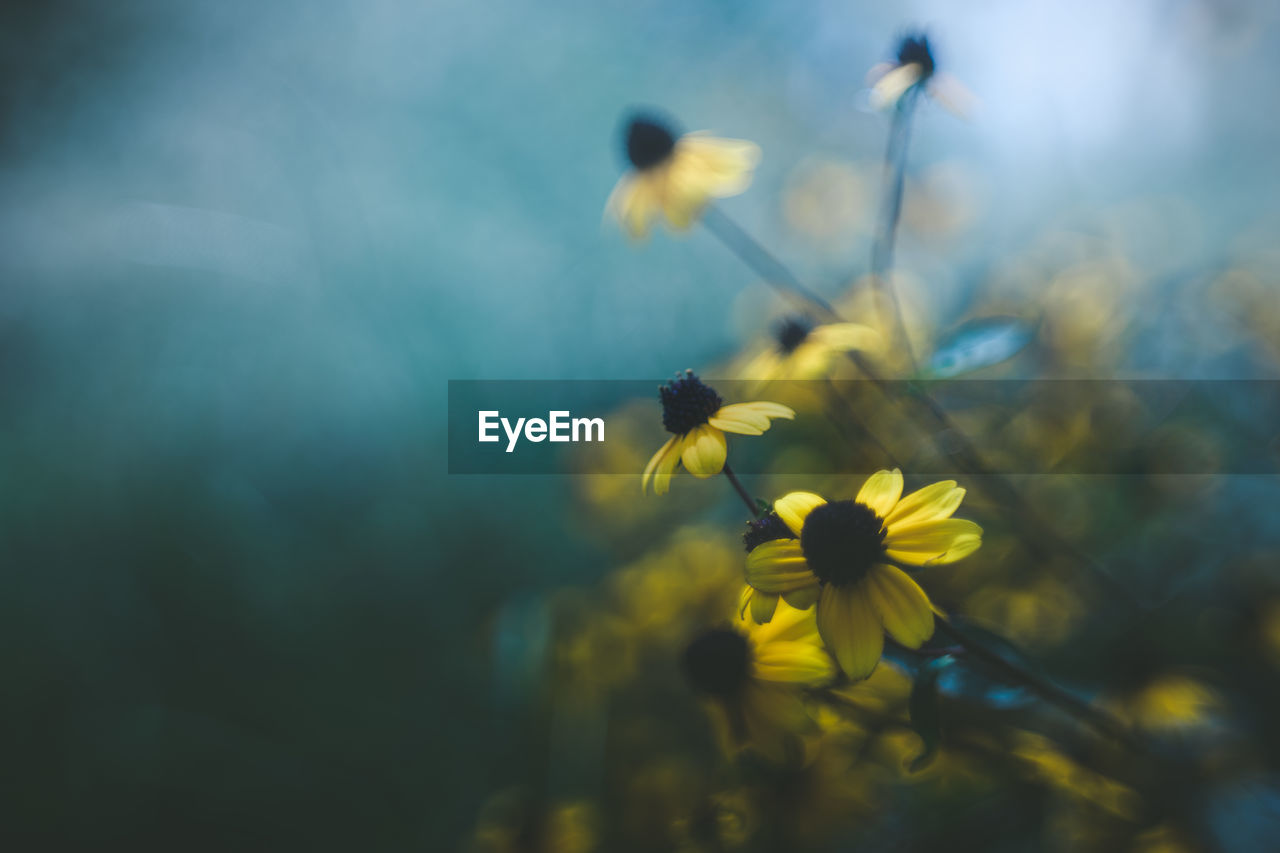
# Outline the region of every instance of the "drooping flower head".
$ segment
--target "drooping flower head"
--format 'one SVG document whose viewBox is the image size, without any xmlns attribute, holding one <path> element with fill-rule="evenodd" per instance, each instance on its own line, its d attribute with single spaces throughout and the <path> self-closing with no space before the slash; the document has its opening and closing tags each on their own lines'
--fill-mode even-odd
<svg viewBox="0 0 1280 853">
<path fill-rule="evenodd" d="M 668 489 L 671 476 L 677 464 L 682 462 L 685 468 L 696 477 L 703 478 L 714 476 L 723 470 L 727 454 L 726 432 L 758 436 L 770 428 L 773 418 L 793 419 L 795 413 L 789 407 L 767 401 L 724 405 L 723 400 L 711 387 L 700 381 L 691 369 L 659 388 L 664 428 L 673 435 L 649 461 L 642 478 L 642 489 L 646 489 L 652 477 L 655 494 L 664 494 Z"/>
<path fill-rule="evenodd" d="M 740 618 L 730 626 L 712 628 L 695 637 L 684 651 L 683 668 L 693 689 L 707 700 L 716 718 L 717 730 L 728 752 L 750 747 L 780 763 L 795 754 L 796 737 L 817 733 L 800 695 L 800 688 L 821 686 L 831 681 L 837 672 L 834 662 L 823 648 L 816 627 L 813 612 L 791 608 L 783 604 L 767 626 Z"/>
<path fill-rule="evenodd" d="M 818 631 L 845 673 L 853 680 L 868 677 L 880 659 L 885 631 L 904 647 L 917 648 L 933 634 L 933 608 L 921 587 L 897 565 L 923 566 L 951 563 L 975 551 L 981 544 L 982 529 L 973 521 L 951 518 L 966 492 L 952 481 L 939 482 L 902 498 L 903 480 L 900 470 L 878 472 L 869 478 L 853 500 L 830 501 L 810 492 L 792 492 L 775 502 L 774 510 L 794 536 L 760 543 L 747 556 L 747 581 L 754 589 L 752 614 L 765 611 L 765 605 L 754 606 L 755 597 L 781 597 L 794 607 L 816 602 Z"/>
<path fill-rule="evenodd" d="M 606 204 L 606 212 L 615 217 L 631 237 L 640 238 L 647 235 L 653 221 L 662 215 L 673 229 L 688 229 L 711 200 L 740 194 L 749 186 L 752 172 L 759 158 L 759 149 L 751 142 L 713 137 L 701 132 L 678 135 L 668 121 L 653 113 L 637 113 L 626 122 L 623 132 L 623 152 L 630 167 L 615 187 Z"/>
<path fill-rule="evenodd" d="M 928 36 L 921 32 L 912 32 L 903 36 L 897 45 L 894 62 L 881 63 L 873 67 L 868 74 L 868 83 L 871 87 L 870 98 L 872 106 L 877 109 L 887 109 L 896 106 L 907 93 L 918 87 L 949 111 L 961 118 L 966 118 L 973 111 L 974 99 L 971 93 L 953 77 L 939 72 Z"/>
<path fill-rule="evenodd" d="M 742 379 L 763 382 L 778 380 L 805 380 L 822 378 L 830 374 L 833 359 L 848 352 L 879 352 L 882 347 L 882 338 L 873 328 L 855 323 L 835 323 L 818 325 L 803 315 L 788 315 L 774 326 L 772 339 L 739 369 L 738 374 Z"/>
</svg>

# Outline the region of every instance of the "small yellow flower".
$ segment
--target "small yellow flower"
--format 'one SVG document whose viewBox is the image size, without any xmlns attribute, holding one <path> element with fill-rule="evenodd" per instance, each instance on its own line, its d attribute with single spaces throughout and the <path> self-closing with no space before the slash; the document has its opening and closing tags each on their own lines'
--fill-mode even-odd
<svg viewBox="0 0 1280 853">
<path fill-rule="evenodd" d="M 825 377 L 829 373 L 833 357 L 852 351 L 879 351 L 882 346 L 882 339 L 877 331 L 867 326 L 854 323 L 838 323 L 815 325 L 806 318 L 795 316 L 784 318 L 775 329 L 774 342 L 749 359 L 739 372 L 742 379 L 764 382 L 775 380 L 807 380 Z"/>
<path fill-rule="evenodd" d="M 673 435 L 648 462 L 642 477 L 642 490 L 646 489 L 652 477 L 655 494 L 663 494 L 668 491 L 671 476 L 680 461 L 694 477 L 705 478 L 719 474 L 724 468 L 727 451 L 725 432 L 747 435 L 760 435 L 770 428 L 772 418 L 793 419 L 795 414 L 788 406 L 769 402 L 755 402 L 724 405 L 721 397 L 689 370 L 684 376 L 660 387 L 664 427 Z"/>
<path fill-rule="evenodd" d="M 887 109 L 896 106 L 909 91 L 919 86 L 935 101 L 959 118 L 966 118 L 974 111 L 975 97 L 954 77 L 938 72 L 927 35 L 919 33 L 904 36 L 898 47 L 896 62 L 878 64 L 868 72 L 868 82 L 871 87 L 870 98 L 871 106 L 877 109 Z"/>
<path fill-rule="evenodd" d="M 717 138 L 698 131 L 677 137 L 664 123 L 651 117 L 637 116 L 627 126 L 625 145 L 626 155 L 632 167 L 617 183 L 606 204 L 606 212 L 614 216 L 632 238 L 647 237 L 652 221 L 662 214 L 672 228 L 681 230 L 689 228 L 711 199 L 738 195 L 747 189 L 760 153 L 758 147 L 749 141 Z"/>
<path fill-rule="evenodd" d="M 882 656 L 884 631 L 904 646 L 917 648 L 934 633 L 933 608 L 922 588 L 894 563 L 918 566 L 950 563 L 967 556 L 981 545 L 982 529 L 973 521 L 951 518 L 966 492 L 953 481 L 938 482 L 902 498 L 903 478 L 900 470 L 880 471 L 868 478 L 855 499 L 831 502 L 810 492 L 793 492 L 776 501 L 773 510 L 785 525 L 788 534 L 756 544 L 747 557 L 746 578 L 762 602 L 751 606 L 753 614 L 768 610 L 767 600 L 780 596 L 793 607 L 817 606 L 816 621 L 821 637 L 851 679 L 868 677 Z"/>
<path fill-rule="evenodd" d="M 709 701 L 723 745 L 730 751 L 751 748 L 780 763 L 797 754 L 795 737 L 817 733 L 817 728 L 802 699 L 801 688 L 821 686 L 830 682 L 837 674 L 836 666 L 821 644 L 812 610 L 798 610 L 782 603 L 770 623 L 762 626 L 740 616 L 731 627 L 713 628 L 694 638 L 684 653 L 684 669 L 695 690 Z"/>
</svg>

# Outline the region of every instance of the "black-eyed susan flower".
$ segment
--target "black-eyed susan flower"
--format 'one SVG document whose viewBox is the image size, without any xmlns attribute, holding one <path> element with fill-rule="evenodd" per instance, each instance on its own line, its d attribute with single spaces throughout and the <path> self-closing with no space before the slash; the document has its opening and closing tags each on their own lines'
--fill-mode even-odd
<svg viewBox="0 0 1280 853">
<path fill-rule="evenodd" d="M 682 230 L 690 227 L 711 199 L 734 196 L 744 192 L 750 184 L 753 170 L 759 159 L 759 148 L 749 141 L 717 138 L 700 131 L 677 136 L 665 122 L 653 116 L 634 116 L 627 124 L 625 132 L 625 154 L 631 168 L 618 182 L 607 201 L 606 212 L 614 216 L 631 237 L 646 237 L 653 221 L 661 214 L 672 228 Z"/>
<path fill-rule="evenodd" d="M 783 318 L 774 329 L 773 341 L 747 360 L 739 372 L 742 379 L 764 382 L 775 380 L 807 380 L 825 377 L 830 371 L 833 358 L 854 351 L 879 351 L 882 347 L 882 338 L 873 328 L 855 323 L 836 323 L 816 325 L 806 317 L 797 315 Z"/>
<path fill-rule="evenodd" d="M 837 676 L 836 666 L 821 644 L 813 611 L 792 608 L 782 603 L 769 623 L 762 626 L 740 616 L 731 626 L 713 628 L 697 636 L 686 649 L 683 660 L 685 672 L 694 689 L 707 699 L 717 725 L 717 732 L 728 752 L 751 748 L 780 763 L 797 754 L 796 738 L 817 733 L 816 726 L 802 699 L 801 688 L 823 686 Z"/>
<path fill-rule="evenodd" d="M 747 556 L 746 576 L 756 595 L 781 596 L 792 604 L 816 600 L 816 620 L 821 637 L 850 679 L 866 678 L 874 669 L 882 654 L 884 631 L 904 646 L 917 648 L 934 633 L 933 608 L 921 587 L 895 564 L 918 566 L 952 563 L 975 551 L 981 544 L 982 529 L 973 521 L 951 518 L 966 492 L 952 481 L 938 482 L 902 498 L 903 480 L 900 470 L 877 472 L 867 480 L 853 500 L 830 501 L 810 492 L 793 492 L 776 501 L 773 509 L 792 535 L 760 543 Z"/>
<path fill-rule="evenodd" d="M 920 32 L 906 35 L 899 43 L 895 62 L 879 63 L 868 72 L 871 106 L 876 109 L 887 109 L 896 106 L 908 92 L 920 87 L 935 101 L 960 118 L 966 118 L 973 112 L 974 96 L 954 77 L 938 72 L 928 37 Z"/>
<path fill-rule="evenodd" d="M 682 376 L 659 388 L 663 411 L 663 425 L 673 436 L 651 458 L 642 476 L 642 491 L 652 478 L 655 494 L 664 494 L 668 489 L 671 476 L 679 462 L 695 477 L 706 478 L 719 474 L 724 468 L 727 452 L 725 432 L 758 436 L 769 429 L 773 418 L 793 419 L 795 414 L 788 406 L 769 402 L 752 402 L 725 405 L 721 397 L 689 370 Z"/>
</svg>

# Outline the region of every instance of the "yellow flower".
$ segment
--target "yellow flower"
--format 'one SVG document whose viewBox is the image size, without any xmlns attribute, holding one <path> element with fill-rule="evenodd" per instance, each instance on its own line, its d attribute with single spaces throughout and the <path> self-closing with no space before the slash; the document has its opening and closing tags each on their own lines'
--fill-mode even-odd
<svg viewBox="0 0 1280 853">
<path fill-rule="evenodd" d="M 868 326 L 852 323 L 835 323 L 815 326 L 806 317 L 786 317 L 775 329 L 774 342 L 749 359 L 739 372 L 742 379 L 765 382 L 775 380 L 805 380 L 827 376 L 833 357 L 851 351 L 876 351 L 881 348 L 882 340 L 878 332 Z"/>
<path fill-rule="evenodd" d="M 938 72 L 927 35 L 920 33 L 905 36 L 898 45 L 896 62 L 878 64 L 868 73 L 868 82 L 871 86 L 870 105 L 878 110 L 895 107 L 909 91 L 920 85 L 931 98 L 958 117 L 966 118 L 974 111 L 975 97 L 954 77 Z"/>
<path fill-rule="evenodd" d="M 708 700 L 723 744 L 729 752 L 750 748 L 779 763 L 799 754 L 796 737 L 817 733 L 817 728 L 802 699 L 801 688 L 825 685 L 837 675 L 836 667 L 820 642 L 813 611 L 794 609 L 782 603 L 770 623 L 762 626 L 740 616 L 731 627 L 713 628 L 694 638 L 684 653 L 684 669 L 694 689 Z"/>
<path fill-rule="evenodd" d="M 673 229 L 688 229 L 711 199 L 738 195 L 747 189 L 760 152 L 756 145 L 748 141 L 716 138 L 699 131 L 677 137 L 663 122 L 650 117 L 637 115 L 627 126 L 625 144 L 626 155 L 632 167 L 618 182 L 607 201 L 606 212 L 616 218 L 632 238 L 647 236 L 652 221 L 662 214 Z"/>
<path fill-rule="evenodd" d="M 781 597 L 794 607 L 817 606 L 816 623 L 822 638 L 850 679 L 866 678 L 875 669 L 882 652 L 884 630 L 903 646 L 918 648 L 934 631 L 932 605 L 918 584 L 894 564 L 920 566 L 950 563 L 969 555 L 981 545 L 982 529 L 972 521 L 951 518 L 966 492 L 952 481 L 938 482 L 902 498 L 903 478 L 899 470 L 877 472 L 867 480 L 854 500 L 829 501 L 810 492 L 793 492 L 776 501 L 774 511 L 787 528 L 787 535 L 758 543 L 747 555 L 746 579 L 762 602 Z M 767 605 L 752 602 L 752 613 L 767 611 Z"/>
<path fill-rule="evenodd" d="M 672 473 L 679 462 L 695 477 L 706 478 L 720 473 L 724 467 L 727 451 L 725 432 L 747 435 L 760 435 L 770 428 L 772 418 L 794 419 L 795 412 L 788 407 L 777 403 L 757 402 L 724 405 L 721 397 L 712 389 L 703 383 L 689 369 L 684 376 L 660 387 L 664 427 L 673 435 L 648 462 L 642 477 L 642 490 L 646 489 L 652 477 L 655 494 L 664 494 L 668 489 Z"/>
</svg>

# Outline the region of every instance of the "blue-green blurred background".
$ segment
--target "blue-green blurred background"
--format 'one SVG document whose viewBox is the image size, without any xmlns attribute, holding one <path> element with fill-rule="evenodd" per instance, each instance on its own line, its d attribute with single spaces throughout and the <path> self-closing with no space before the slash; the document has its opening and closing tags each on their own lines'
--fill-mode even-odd
<svg viewBox="0 0 1280 853">
<path fill-rule="evenodd" d="M 784 219 L 779 202 L 797 164 L 814 157 L 872 163 L 884 144 L 884 118 L 860 108 L 865 74 L 908 24 L 928 27 L 941 64 L 981 97 L 981 112 L 968 124 L 926 105 L 912 141 L 915 169 L 949 163 L 969 177 L 972 224 L 942 248 L 904 240 L 900 257 L 929 280 L 932 315 L 942 325 L 961 315 L 974 285 L 1048 226 L 1140 200 L 1165 215 L 1129 245 L 1130 257 L 1157 278 L 1220 263 L 1232 241 L 1276 223 L 1277 8 L 1264 1 L 1154 0 L 1038 3 L 654 2 L 161 2 L 7 4 L 0 16 L 0 485 L 3 836 L 25 849 L 118 840 L 143 849 L 180 838 L 184 848 L 410 849 L 450 846 L 472 824 L 478 803 L 527 764 L 524 716 L 494 692 L 487 637 L 503 603 L 603 571 L 595 546 L 564 534 L 565 479 L 446 477 L 443 409 L 448 378 L 652 378 L 727 355 L 765 298 L 754 278 L 703 233 L 631 247 L 600 215 L 619 168 L 617 125 L 631 105 L 659 105 L 686 126 L 758 141 L 765 154 L 752 191 L 725 207 L 829 295 L 862 269 L 866 237 L 816 247 Z M 1169 322 L 1121 361 L 1169 377 L 1260 374 L 1249 358 L 1207 359 L 1153 290 L 1143 307 Z"/>
</svg>

